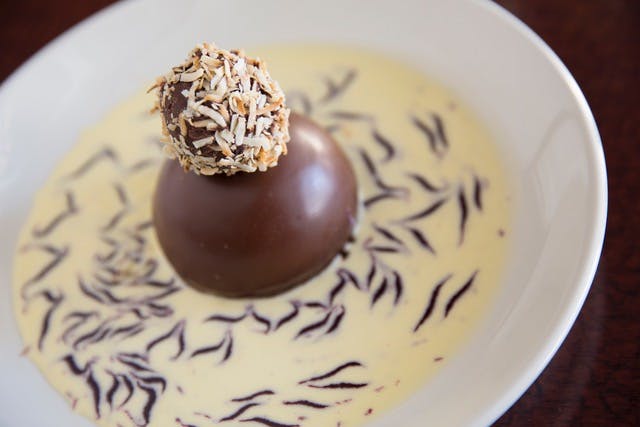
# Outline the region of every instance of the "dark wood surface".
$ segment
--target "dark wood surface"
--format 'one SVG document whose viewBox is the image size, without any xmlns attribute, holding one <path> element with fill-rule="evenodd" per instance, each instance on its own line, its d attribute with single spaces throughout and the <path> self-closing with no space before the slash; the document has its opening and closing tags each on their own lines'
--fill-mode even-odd
<svg viewBox="0 0 640 427">
<path fill-rule="evenodd" d="M 640 192 L 640 33 L 640 0 L 498 0 L 501 4 L 534 29 L 557 53 L 575 76 L 592 108 L 602 136 L 607 161 L 609 181 L 609 217 L 602 260 L 589 296 L 575 325 L 554 359 L 530 389 L 495 425 L 502 426 L 640 426 L 640 250 L 637 241 L 640 236 L 640 204 L 636 197 Z M 0 0 L 0 82 L 4 79 L 32 54 L 69 27 L 113 1 L 107 0 L 34 0 L 20 1 Z"/>
</svg>

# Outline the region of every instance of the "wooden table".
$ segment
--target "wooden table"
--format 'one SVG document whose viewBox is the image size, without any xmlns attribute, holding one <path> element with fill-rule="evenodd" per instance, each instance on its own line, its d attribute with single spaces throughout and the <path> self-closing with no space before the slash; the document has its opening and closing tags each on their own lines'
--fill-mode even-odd
<svg viewBox="0 0 640 427">
<path fill-rule="evenodd" d="M 640 250 L 636 239 L 640 238 L 640 205 L 635 196 L 640 194 L 640 7 L 639 0 L 498 0 L 501 4 L 533 28 L 557 53 L 575 76 L 592 108 L 602 136 L 609 174 L 609 217 L 603 255 L 591 292 L 574 327 L 558 353 L 544 372 L 527 392 L 495 425 L 502 426 L 640 426 Z M 112 2 L 112 0 L 36 0 L 16 1 L 0 0 L 0 82 L 27 58 L 64 30 Z"/>
</svg>

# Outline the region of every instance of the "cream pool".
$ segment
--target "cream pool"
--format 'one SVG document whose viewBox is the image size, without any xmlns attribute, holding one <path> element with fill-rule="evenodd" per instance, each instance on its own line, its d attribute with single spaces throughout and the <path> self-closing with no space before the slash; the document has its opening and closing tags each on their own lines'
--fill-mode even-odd
<svg viewBox="0 0 640 427">
<path fill-rule="evenodd" d="M 141 90 L 85 132 L 38 193 L 19 240 L 13 278 L 15 311 L 25 346 L 24 352 L 77 412 L 103 426 L 181 426 L 240 425 L 345 427 L 362 425 L 407 398 L 441 368 L 472 333 L 492 302 L 500 283 L 509 235 L 509 188 L 505 168 L 488 131 L 452 92 L 407 66 L 373 52 L 322 46 L 276 46 L 247 51 L 266 59 L 271 73 L 285 90 L 289 106 L 325 126 L 345 150 L 356 170 L 360 194 L 360 220 L 351 243 L 323 272 L 298 288 L 272 298 L 232 300 L 200 293 L 184 285 L 163 256 L 151 225 L 151 199 L 161 163 L 160 118 L 149 113 L 154 97 Z"/>
</svg>

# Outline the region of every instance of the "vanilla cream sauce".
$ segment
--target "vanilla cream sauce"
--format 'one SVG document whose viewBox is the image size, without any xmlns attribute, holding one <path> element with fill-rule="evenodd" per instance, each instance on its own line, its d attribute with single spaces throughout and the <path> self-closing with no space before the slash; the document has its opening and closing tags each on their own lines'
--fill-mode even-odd
<svg viewBox="0 0 640 427">
<path fill-rule="evenodd" d="M 354 163 L 362 200 L 359 225 L 347 255 L 338 257 L 320 275 L 290 292 L 269 299 L 233 300 L 202 294 L 183 285 L 161 253 L 150 222 L 150 203 L 161 161 L 159 117 L 147 114 L 154 96 L 139 92 L 119 106 L 86 132 L 38 193 L 19 241 L 14 267 L 14 304 L 26 354 L 77 412 L 103 426 L 207 426 L 211 425 L 358 426 L 394 407 L 427 382 L 466 341 L 487 311 L 499 285 L 508 241 L 509 212 L 507 176 L 488 131 L 454 94 L 413 69 L 376 53 L 322 46 L 280 47 L 247 52 L 266 58 L 271 73 L 287 93 L 290 107 L 306 113 L 330 130 Z"/>
</svg>

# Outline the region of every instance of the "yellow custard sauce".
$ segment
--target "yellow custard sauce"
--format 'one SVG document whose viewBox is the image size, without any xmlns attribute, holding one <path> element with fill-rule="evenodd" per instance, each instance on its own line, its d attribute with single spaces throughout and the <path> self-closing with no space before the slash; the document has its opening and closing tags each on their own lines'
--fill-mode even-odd
<svg viewBox="0 0 640 427">
<path fill-rule="evenodd" d="M 328 128 L 353 162 L 361 198 L 359 222 L 352 243 L 323 272 L 298 288 L 272 298 L 234 300 L 203 294 L 185 286 L 162 255 L 151 224 L 151 198 L 162 161 L 159 117 L 147 114 L 155 99 L 144 91 L 132 96 L 85 133 L 38 193 L 19 241 L 14 268 L 14 305 L 27 355 L 77 412 L 103 426 L 182 426 L 241 425 L 345 427 L 362 425 L 407 398 L 447 362 L 482 319 L 500 283 L 508 239 L 509 212 L 507 176 L 489 133 L 452 93 L 407 66 L 374 53 L 335 47 L 302 46 L 264 48 L 252 53 L 266 59 L 271 73 L 285 90 L 289 106 Z"/>
</svg>

